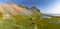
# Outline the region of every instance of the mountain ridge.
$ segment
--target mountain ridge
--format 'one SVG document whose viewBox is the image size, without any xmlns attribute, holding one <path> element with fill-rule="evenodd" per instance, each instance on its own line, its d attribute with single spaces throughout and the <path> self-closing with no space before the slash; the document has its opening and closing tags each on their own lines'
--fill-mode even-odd
<svg viewBox="0 0 60 29">
<path fill-rule="evenodd" d="M 34 7 L 33 9 L 26 7 L 19 5 L 21 6 L 19 6 L 15 4 L 9 3 L 4 3 L 6 4 L 1 4 L 0 6 L 1 6 L 0 10 L 2 8 L 4 10 L 1 12 L 2 11 L 0 11 L 2 14 L 5 14 L 3 13 L 2 12 L 6 11 L 4 12 L 7 13 L 7 12 L 14 15 L 18 13 L 20 13 L 26 15 L 31 15 L 38 12 Z"/>
</svg>

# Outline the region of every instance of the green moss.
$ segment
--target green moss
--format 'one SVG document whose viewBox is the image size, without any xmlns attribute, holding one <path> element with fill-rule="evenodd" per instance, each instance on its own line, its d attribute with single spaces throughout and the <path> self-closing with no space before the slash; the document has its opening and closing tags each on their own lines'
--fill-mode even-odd
<svg viewBox="0 0 60 29">
<path fill-rule="evenodd" d="M 54 18 L 53 20 L 52 18 L 41 18 L 40 19 L 36 21 L 36 25 L 37 25 L 38 29 L 60 29 L 60 23 L 58 23 L 58 21 L 59 19 L 56 19 Z M 55 20 L 54 19 L 55 19 Z"/>
<path fill-rule="evenodd" d="M 59 22 L 60 18 L 56 18 L 55 16 L 55 18 L 51 17 L 53 18 L 39 18 L 42 16 L 40 14 L 36 14 L 28 16 L 20 15 L 13 16 L 13 18 L 11 19 L 2 19 L 2 14 L 0 14 L 0 18 L 1 16 L 0 21 L 0 29 L 34 29 L 35 25 L 36 25 L 38 29 L 60 29 L 60 20 Z"/>
</svg>

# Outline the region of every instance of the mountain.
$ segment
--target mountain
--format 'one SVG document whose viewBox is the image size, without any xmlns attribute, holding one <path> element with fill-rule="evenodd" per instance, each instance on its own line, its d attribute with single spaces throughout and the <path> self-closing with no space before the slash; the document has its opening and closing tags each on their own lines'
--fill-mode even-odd
<svg viewBox="0 0 60 29">
<path fill-rule="evenodd" d="M 13 16 L 18 15 L 26 15 L 26 16 L 35 14 L 39 14 L 40 13 L 39 9 L 38 9 L 35 7 L 33 7 L 29 8 L 21 5 L 17 5 L 12 3 L 7 3 L 3 4 L 0 4 L 0 14 L 2 14 L 4 20 L 6 17 L 6 19 L 9 18 L 9 19 L 12 18 L 12 15 L 15 15 Z"/>
<path fill-rule="evenodd" d="M 39 12 L 39 10 L 38 9 L 34 7 L 30 8 L 19 5 L 19 6 L 15 4 L 11 3 L 7 3 L 3 4 L 0 4 L 0 12 L 3 14 L 10 14 L 14 15 L 18 14 L 27 15 L 31 15 Z"/>
</svg>

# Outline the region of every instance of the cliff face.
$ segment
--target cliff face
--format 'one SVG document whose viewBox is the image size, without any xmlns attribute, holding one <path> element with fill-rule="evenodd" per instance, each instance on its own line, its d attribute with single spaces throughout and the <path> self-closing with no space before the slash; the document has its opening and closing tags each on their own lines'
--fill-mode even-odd
<svg viewBox="0 0 60 29">
<path fill-rule="evenodd" d="M 5 14 L 10 14 L 14 15 L 18 14 L 27 15 L 31 15 L 37 13 L 38 13 L 37 9 L 36 9 L 32 7 L 33 8 L 29 8 L 19 5 L 21 6 L 19 6 L 15 4 L 9 3 L 5 3 L 7 4 L 1 4 L 0 7 L 0 13 Z"/>
</svg>

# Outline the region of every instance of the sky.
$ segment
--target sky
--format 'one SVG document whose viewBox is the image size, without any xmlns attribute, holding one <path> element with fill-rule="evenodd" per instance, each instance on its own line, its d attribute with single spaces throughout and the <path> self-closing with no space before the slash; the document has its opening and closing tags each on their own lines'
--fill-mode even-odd
<svg viewBox="0 0 60 29">
<path fill-rule="evenodd" d="M 60 0 L 0 0 L 0 4 L 6 3 L 7 2 L 11 2 L 18 5 L 21 5 L 29 7 L 35 6 L 36 7 L 39 9 L 40 9 L 41 13 L 48 14 L 60 14 Z"/>
</svg>

